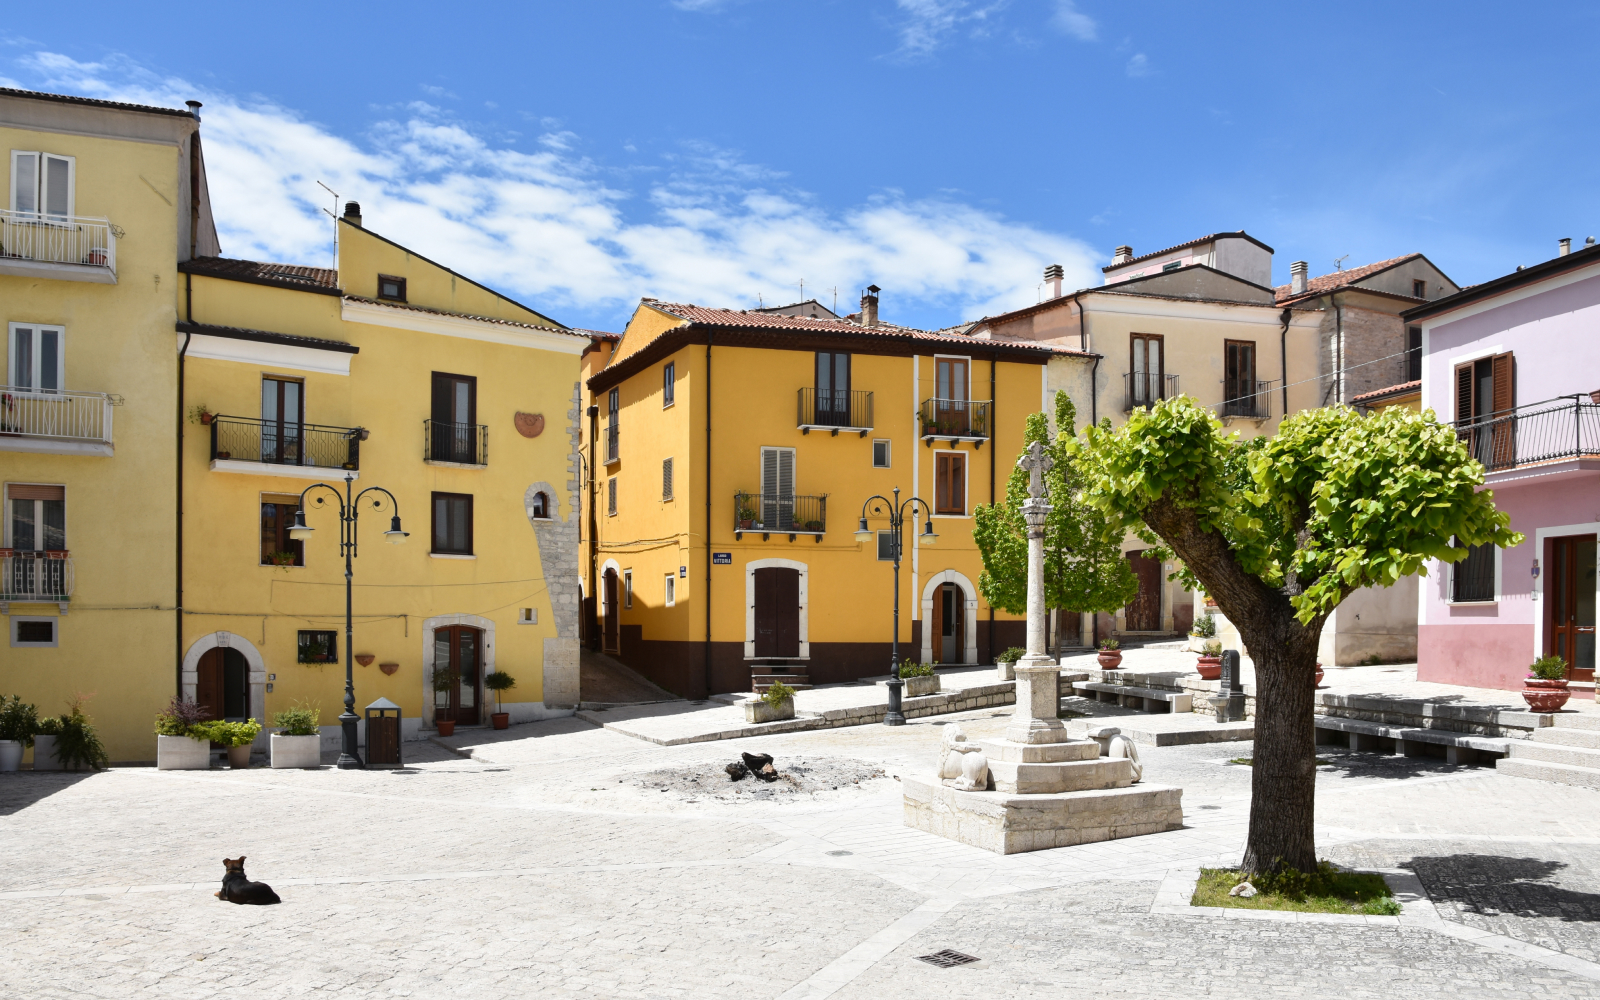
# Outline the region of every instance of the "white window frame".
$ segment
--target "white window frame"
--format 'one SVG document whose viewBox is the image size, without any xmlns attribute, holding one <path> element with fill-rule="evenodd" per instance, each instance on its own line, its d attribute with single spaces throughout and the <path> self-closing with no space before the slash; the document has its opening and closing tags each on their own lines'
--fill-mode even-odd
<svg viewBox="0 0 1600 1000">
<path fill-rule="evenodd" d="M 665 576 L 665 606 L 670 607 L 675 606 L 676 600 L 676 585 L 677 577 L 676 573 L 667 573 Z"/>
<path fill-rule="evenodd" d="M 9 630 L 10 648 L 58 648 L 60 635 L 60 618 L 56 616 L 40 616 L 12 615 L 9 619 L 11 623 Z M 48 642 L 26 642 L 18 640 L 19 625 L 24 622 L 52 622 L 52 640 Z"/>
<path fill-rule="evenodd" d="M 972 403 L 973 399 L 972 389 L 974 374 L 973 370 L 974 366 L 972 356 L 967 356 L 944 354 L 934 354 L 933 398 L 938 399 L 943 398 L 938 396 L 938 363 L 939 359 L 960 360 L 966 362 L 967 381 L 965 402 Z"/>
<path fill-rule="evenodd" d="M 876 534 L 877 539 L 876 560 L 893 562 L 893 546 L 892 539 L 893 531 L 889 529 L 879 529 Z M 887 540 L 889 547 L 889 555 L 884 556 L 884 547 Z"/>
<path fill-rule="evenodd" d="M 632 609 L 633 605 L 633 574 L 631 568 L 623 569 L 622 575 L 623 581 L 623 605 L 624 609 Z"/>
<path fill-rule="evenodd" d="M 68 186 L 66 219 L 76 216 L 75 194 L 76 180 L 75 157 L 36 150 L 11 150 L 10 171 L 8 178 L 8 208 L 13 212 L 26 211 L 17 207 L 17 193 L 18 159 L 24 156 L 38 156 L 36 163 L 38 184 L 34 193 L 37 200 L 33 215 L 54 220 L 60 217 L 53 214 L 47 215 L 44 208 L 48 200 L 48 193 L 45 189 L 47 174 L 45 167 L 47 158 L 67 161 L 68 169 Z"/>
<path fill-rule="evenodd" d="M 28 373 L 28 392 L 65 391 L 65 326 L 55 324 L 17 321 L 8 323 L 8 334 L 6 342 L 6 385 L 18 387 L 16 367 L 16 350 L 19 329 L 30 330 L 33 342 L 31 354 L 33 370 Z M 57 335 L 56 390 L 42 390 L 41 366 L 40 331 L 53 331 Z"/>
<path fill-rule="evenodd" d="M 667 362 L 663 369 L 663 409 L 669 408 L 675 405 L 675 362 Z"/>
<path fill-rule="evenodd" d="M 885 469 L 892 468 L 892 439 L 873 439 L 873 467 Z M 886 459 L 885 463 L 880 466 L 877 462 L 877 449 L 880 444 L 883 445 Z"/>
<path fill-rule="evenodd" d="M 62 526 L 63 546 L 61 550 L 51 550 L 40 548 L 23 551 L 39 552 L 52 551 L 71 551 L 66 541 L 69 536 L 67 520 L 68 514 L 64 484 L 23 482 L 7 482 L 4 491 L 4 507 L 0 514 L 3 519 L 3 529 L 0 534 L 3 539 L 5 548 L 16 549 L 13 529 L 11 488 L 15 486 L 60 486 L 63 490 Z M 36 544 L 43 538 L 43 525 L 42 506 L 43 500 L 31 500 L 35 504 L 34 515 L 34 523 L 36 527 Z"/>
<path fill-rule="evenodd" d="M 934 502 L 929 506 L 933 509 L 929 516 L 936 518 L 971 518 L 973 508 L 969 492 L 971 477 L 971 461 L 972 453 L 954 449 L 934 449 L 932 462 Z M 938 513 L 937 509 L 938 473 L 938 457 L 945 454 L 962 456 L 963 479 L 962 484 L 962 512 L 958 514 Z"/>
</svg>

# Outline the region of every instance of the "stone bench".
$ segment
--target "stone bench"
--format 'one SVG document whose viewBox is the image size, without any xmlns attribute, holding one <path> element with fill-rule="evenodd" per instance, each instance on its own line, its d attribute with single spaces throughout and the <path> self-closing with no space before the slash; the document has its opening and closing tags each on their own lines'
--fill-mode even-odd
<svg viewBox="0 0 1600 1000">
<path fill-rule="evenodd" d="M 1189 693 L 1090 681 L 1073 684 L 1074 688 L 1099 701 L 1119 704 L 1124 707 L 1137 708 L 1153 713 L 1161 712 L 1184 713 L 1192 712 L 1192 695 Z"/>
<path fill-rule="evenodd" d="M 1396 755 L 1423 756 L 1423 744 L 1444 746 L 1447 763 L 1465 765 L 1506 756 L 1509 752 L 1508 739 L 1481 736 L 1442 730 L 1387 725 L 1368 721 L 1317 715 L 1315 722 L 1318 744 L 1341 742 L 1333 733 L 1342 733 L 1349 749 L 1360 751 L 1391 751 Z"/>
</svg>

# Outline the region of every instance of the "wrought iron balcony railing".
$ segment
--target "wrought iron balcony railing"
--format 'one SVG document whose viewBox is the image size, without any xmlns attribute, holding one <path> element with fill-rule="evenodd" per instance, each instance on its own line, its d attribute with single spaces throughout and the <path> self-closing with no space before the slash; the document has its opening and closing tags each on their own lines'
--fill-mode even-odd
<svg viewBox="0 0 1600 1000">
<path fill-rule="evenodd" d="M 738 492 L 735 496 L 735 531 L 789 534 L 814 534 L 819 538 L 825 533 L 826 517 L 826 495 L 806 496 L 787 494 L 766 494 Z"/>
<path fill-rule="evenodd" d="M 1504 471 L 1527 466 L 1581 458 L 1600 458 L 1600 407 L 1587 396 L 1573 396 L 1549 400 L 1467 422 L 1457 422 L 1457 432 L 1472 457 L 1480 462 L 1488 472 Z"/>
<path fill-rule="evenodd" d="M 1175 374 L 1165 375 L 1155 372 L 1125 372 L 1125 411 L 1129 412 L 1137 408 L 1148 408 L 1165 399 L 1174 398 L 1179 394 L 1179 377 Z"/>
<path fill-rule="evenodd" d="M 924 439 L 947 438 L 981 441 L 991 437 L 990 418 L 990 402 L 930 398 L 923 402 L 920 413 L 921 434 Z"/>
<path fill-rule="evenodd" d="M 1225 398 L 1224 402 L 1217 406 L 1217 412 L 1225 418 L 1238 417 L 1263 419 L 1271 417 L 1271 388 L 1276 380 L 1259 380 L 1254 382 L 1253 394 L 1248 387 L 1250 383 L 1242 383 L 1237 386 L 1230 386 L 1225 382 L 1224 395 L 1227 396 L 1229 392 L 1240 393 L 1232 398 Z"/>
<path fill-rule="evenodd" d="M 424 421 L 425 429 L 425 457 L 426 461 L 473 465 L 486 465 L 487 426 L 482 425 L 437 421 L 429 419 Z"/>
<path fill-rule="evenodd" d="M 873 393 L 869 391 L 835 390 L 820 390 L 813 388 L 800 388 L 798 392 L 797 426 L 808 433 L 811 428 L 830 429 L 837 435 L 839 429 L 859 430 L 863 434 L 873 428 Z"/>
<path fill-rule="evenodd" d="M 211 458 L 215 461 L 239 461 L 318 468 L 358 470 L 360 441 L 364 434 L 363 429 L 309 424 L 268 421 L 262 419 L 217 415 L 211 423 Z"/>
<path fill-rule="evenodd" d="M 619 425 L 614 419 L 606 429 L 605 463 L 609 465 L 619 461 Z"/>
<path fill-rule="evenodd" d="M 0 386 L 0 436 L 16 436 L 108 444 L 112 444 L 112 408 L 120 397 L 105 393 L 74 392 Z"/>
<path fill-rule="evenodd" d="M 73 591 L 73 562 L 67 551 L 31 551 L 0 548 L 0 600 L 26 602 L 30 601 L 59 602 L 67 600 Z"/>
<path fill-rule="evenodd" d="M 116 239 L 122 233 L 106 219 L 53 215 L 0 209 L 0 257 L 101 267 L 116 274 Z"/>
</svg>

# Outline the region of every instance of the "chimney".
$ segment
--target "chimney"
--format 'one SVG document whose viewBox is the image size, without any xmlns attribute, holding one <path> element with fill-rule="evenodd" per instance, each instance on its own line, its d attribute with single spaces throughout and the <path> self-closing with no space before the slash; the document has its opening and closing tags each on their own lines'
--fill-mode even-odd
<svg viewBox="0 0 1600 1000">
<path fill-rule="evenodd" d="M 1571 253 L 1571 238 L 1563 238 L 1559 240 L 1559 247 L 1558 256 L 1565 256 Z"/>
<path fill-rule="evenodd" d="M 1125 263 L 1133 259 L 1133 252 L 1131 246 L 1125 245 L 1117 247 L 1114 251 L 1113 265 Z"/>
<path fill-rule="evenodd" d="M 361 208 L 358 202 L 352 201 L 348 201 L 345 205 L 343 216 L 346 221 L 357 227 L 362 227 L 362 219 Z"/>
<path fill-rule="evenodd" d="M 188 107 L 191 114 L 197 122 L 200 120 L 199 109 L 203 106 L 201 101 L 191 99 L 185 102 Z"/>
<path fill-rule="evenodd" d="M 1308 286 L 1308 263 L 1304 260 L 1292 262 L 1290 267 L 1291 273 L 1291 294 L 1297 296 L 1306 294 Z"/>
<path fill-rule="evenodd" d="M 1064 272 L 1062 265 L 1053 264 L 1046 267 L 1043 273 L 1044 281 L 1049 289 L 1048 299 L 1055 299 L 1061 297 Z"/>
<path fill-rule="evenodd" d="M 861 300 L 860 324 L 870 328 L 878 326 L 878 309 L 880 288 L 875 285 L 869 285 Z"/>
</svg>

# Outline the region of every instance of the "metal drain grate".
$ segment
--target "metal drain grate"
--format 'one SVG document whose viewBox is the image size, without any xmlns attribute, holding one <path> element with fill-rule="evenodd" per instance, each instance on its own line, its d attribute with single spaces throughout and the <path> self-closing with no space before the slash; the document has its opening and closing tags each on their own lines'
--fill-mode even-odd
<svg viewBox="0 0 1600 1000">
<path fill-rule="evenodd" d="M 829 856 L 833 856 L 837 857 L 844 856 L 851 856 L 853 852 L 846 850 L 832 850 L 825 853 Z"/>
<path fill-rule="evenodd" d="M 978 958 L 948 949 L 946 949 L 935 953 L 918 957 L 919 960 L 941 968 L 948 968 L 980 961 Z"/>
</svg>

